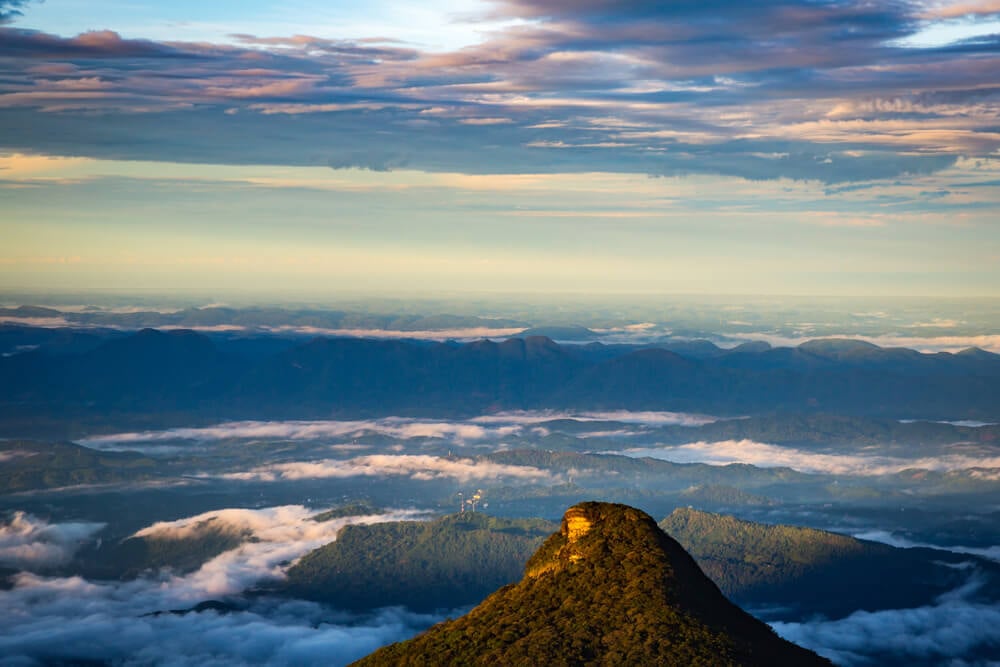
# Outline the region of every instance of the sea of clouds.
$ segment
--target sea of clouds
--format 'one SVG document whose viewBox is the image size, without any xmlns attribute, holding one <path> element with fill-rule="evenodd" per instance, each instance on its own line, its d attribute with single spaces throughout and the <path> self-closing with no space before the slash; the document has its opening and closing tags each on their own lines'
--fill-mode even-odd
<svg viewBox="0 0 1000 667">
<path fill-rule="evenodd" d="M 780 622 L 770 623 L 776 632 L 784 638 L 816 651 L 843 667 L 865 667 L 885 664 L 908 665 L 995 666 L 1000 652 L 1000 605 L 976 602 L 971 599 L 983 582 L 973 577 L 967 584 L 937 599 L 934 604 L 916 608 L 876 611 L 858 611 L 845 618 L 834 620 L 815 620 L 798 623 Z"/>
<path fill-rule="evenodd" d="M 311 602 L 251 596 L 239 610 L 221 614 L 215 611 L 181 614 L 159 612 L 188 609 L 202 601 L 236 596 L 263 581 L 280 578 L 292 562 L 310 550 L 334 540 L 339 529 L 349 523 L 373 523 L 424 518 L 424 512 L 405 510 L 320 522 L 312 521 L 315 511 L 299 505 L 258 509 L 223 509 L 171 522 L 161 522 L 142 529 L 136 535 L 183 539 L 206 522 L 249 537 L 238 547 L 216 556 L 188 575 L 178 576 L 168 571 L 130 581 L 89 581 L 80 577 L 48 577 L 24 571 L 13 577 L 14 587 L 0 593 L 0 665 L 70 664 L 91 659 L 126 665 L 220 665 L 265 664 L 282 665 L 345 665 L 384 644 L 404 639 L 440 620 L 439 616 L 412 613 L 402 609 L 384 609 L 370 615 L 354 615 Z M 17 514 L 1 531 L 23 533 L 26 521 L 42 542 L 56 534 L 85 535 L 75 524 L 52 524 Z M 35 563 L 44 562 L 47 556 L 40 551 L 31 556 Z"/>
</svg>

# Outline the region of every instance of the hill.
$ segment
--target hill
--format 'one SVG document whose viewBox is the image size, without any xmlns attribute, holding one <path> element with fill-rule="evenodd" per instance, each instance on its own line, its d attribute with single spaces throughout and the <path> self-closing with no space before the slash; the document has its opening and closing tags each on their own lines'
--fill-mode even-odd
<svg viewBox="0 0 1000 667">
<path fill-rule="evenodd" d="M 860 609 L 871 610 L 916 607 L 960 586 L 968 579 L 968 571 L 957 567 L 959 563 L 974 563 L 989 579 L 988 587 L 996 589 L 1000 569 L 994 564 L 968 555 L 930 549 L 903 549 L 825 531 L 794 526 L 761 524 L 687 508 L 679 508 L 658 524 L 685 548 L 726 595 L 742 605 L 783 608 L 782 618 L 795 618 L 803 614 L 822 614 L 836 618 Z"/>
<path fill-rule="evenodd" d="M 24 440 L 0 440 L 0 494 L 77 485 L 103 484 L 139 481 L 155 477 L 159 474 L 155 460 L 138 454 L 126 452 L 100 452 L 71 443 Z"/>
<path fill-rule="evenodd" d="M 399 605 L 422 611 L 457 607 L 476 603 L 495 589 L 518 579 L 528 557 L 554 528 L 554 523 L 538 519 L 509 520 L 491 517 L 481 513 L 466 513 L 448 516 L 431 522 L 395 522 L 370 525 L 349 525 L 340 530 L 337 540 L 307 554 L 288 571 L 284 592 L 302 598 L 329 602 L 354 610 Z"/>
<path fill-rule="evenodd" d="M 640 664 L 677 665 L 829 665 L 825 659 L 780 638 L 767 626 L 729 602 L 677 542 L 665 534 L 647 514 L 625 505 L 588 502 L 571 507 L 563 517 L 561 529 L 550 537 L 527 563 L 524 579 L 499 590 L 462 618 L 438 624 L 419 637 L 383 648 L 354 664 L 359 666 L 512 664 L 583 665 Z"/>
</svg>

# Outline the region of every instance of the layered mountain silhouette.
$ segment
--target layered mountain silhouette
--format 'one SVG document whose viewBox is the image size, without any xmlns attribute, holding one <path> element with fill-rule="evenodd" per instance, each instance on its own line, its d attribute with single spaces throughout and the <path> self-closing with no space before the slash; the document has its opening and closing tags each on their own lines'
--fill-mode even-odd
<svg viewBox="0 0 1000 667">
<path fill-rule="evenodd" d="M 572 506 L 564 515 L 560 531 L 551 536 L 528 561 L 522 581 L 502 588 L 463 617 L 441 623 L 416 638 L 381 649 L 354 664 L 365 667 L 383 665 L 793 665 L 805 667 L 831 664 L 820 656 L 778 637 L 769 627 L 732 604 L 702 572 L 689 554 L 644 512 L 624 505 L 590 502 Z"/>
<path fill-rule="evenodd" d="M 184 330 L 164 332 L 149 329 L 128 335 L 119 334 L 95 345 L 92 340 L 61 346 L 49 346 L 0 357 L 0 418 L 4 421 L 78 418 L 91 420 L 100 415 L 156 415 L 159 420 L 179 422 L 234 418 L 270 419 L 384 415 L 468 415 L 501 410 L 532 409 L 616 409 L 688 411 L 743 415 L 782 412 L 816 412 L 928 419 L 991 419 L 1000 414 L 1000 356 L 978 350 L 952 354 L 881 348 L 860 341 L 822 340 L 787 349 L 748 345 L 707 355 L 678 348 L 559 344 L 540 336 L 468 343 L 332 338 L 277 344 L 239 338 L 219 338 Z"/>
</svg>

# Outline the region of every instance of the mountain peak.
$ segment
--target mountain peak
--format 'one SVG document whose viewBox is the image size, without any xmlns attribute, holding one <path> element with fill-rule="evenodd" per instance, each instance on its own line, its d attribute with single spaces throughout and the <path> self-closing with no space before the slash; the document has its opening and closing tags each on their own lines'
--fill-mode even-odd
<svg viewBox="0 0 1000 667">
<path fill-rule="evenodd" d="M 728 601 L 678 543 L 663 532 L 649 515 L 629 506 L 588 501 L 567 509 L 559 531 L 548 538 L 526 565 L 525 576 L 519 583 L 501 588 L 464 617 L 442 623 L 414 639 L 386 647 L 354 664 L 360 665 L 551 664 L 577 665 L 641 664 L 678 665 L 829 665 L 824 659 L 776 636 L 770 628 Z"/>
<path fill-rule="evenodd" d="M 625 505 L 597 502 L 585 502 L 570 507 L 563 515 L 560 531 L 552 536 L 526 564 L 526 577 L 536 577 L 548 571 L 556 570 L 568 564 L 575 564 L 587 558 L 601 558 L 606 554 L 616 552 L 621 545 L 644 546 L 652 556 L 658 547 L 665 548 L 663 544 L 657 544 L 660 534 L 664 537 L 653 519 L 640 510 Z"/>
<path fill-rule="evenodd" d="M 822 356 L 838 357 L 843 355 L 876 353 L 882 350 L 879 346 L 864 340 L 848 338 L 821 338 L 807 341 L 800 344 L 797 349 Z"/>
</svg>

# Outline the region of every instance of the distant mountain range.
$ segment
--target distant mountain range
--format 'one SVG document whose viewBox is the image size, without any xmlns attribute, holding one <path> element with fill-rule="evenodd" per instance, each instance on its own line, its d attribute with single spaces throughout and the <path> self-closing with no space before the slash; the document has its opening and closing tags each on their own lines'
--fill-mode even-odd
<svg viewBox="0 0 1000 667">
<path fill-rule="evenodd" d="M 229 419 L 328 418 L 337 416 L 402 415 L 460 416 L 515 409 L 618 409 L 705 412 L 725 415 L 785 412 L 818 412 L 928 419 L 994 419 L 1000 416 L 1000 356 L 973 348 L 956 354 L 881 348 L 854 340 L 819 340 L 791 348 L 746 346 L 708 357 L 688 356 L 657 347 L 562 345 L 540 336 L 465 343 L 351 338 L 319 338 L 243 355 L 245 341 L 219 341 L 192 330 L 146 330 L 105 340 L 92 347 L 53 350 L 46 346 L 0 358 L 0 421 L 16 435 L 18 423 L 78 419 L 89 423 L 130 415 L 171 423 Z"/>
<path fill-rule="evenodd" d="M 270 307 L 233 308 L 221 306 L 211 306 L 170 311 L 142 310 L 121 312 L 90 308 L 67 310 L 37 306 L 23 305 L 15 308 L 0 308 L 0 319 L 29 323 L 33 320 L 61 321 L 68 326 L 102 327 L 126 329 L 157 328 L 234 328 L 293 331 L 297 329 L 336 329 L 377 330 L 409 332 L 436 330 L 482 328 L 503 329 L 528 327 L 526 323 L 518 320 L 446 314 L 428 315 L 386 314 L 308 308 L 290 309 Z"/>
<path fill-rule="evenodd" d="M 561 528 L 538 549 L 526 565 L 523 580 L 500 589 L 465 616 L 439 624 L 414 639 L 383 648 L 355 663 L 358 667 L 418 665 L 760 665 L 830 665 L 828 661 L 807 650 L 780 638 L 766 625 L 727 600 L 678 543 L 664 533 L 647 514 L 625 505 L 590 502 L 571 507 L 563 517 Z"/>
</svg>

